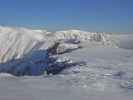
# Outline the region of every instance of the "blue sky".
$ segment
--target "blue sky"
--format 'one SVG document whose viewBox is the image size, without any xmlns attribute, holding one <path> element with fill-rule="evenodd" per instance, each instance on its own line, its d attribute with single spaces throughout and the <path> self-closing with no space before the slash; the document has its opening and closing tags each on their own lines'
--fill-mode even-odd
<svg viewBox="0 0 133 100">
<path fill-rule="evenodd" d="M 51 31 L 61 30 L 68 29 L 78 29 L 90 31 L 97 31 L 102 32 L 100 31 L 111 32 L 120 32 L 125 33 L 123 32 L 129 33 L 133 33 L 133 0 L 0 0 L 0 23 L 1 25 L 12 26 L 22 26 L 26 27 L 43 28 L 47 29 Z"/>
</svg>

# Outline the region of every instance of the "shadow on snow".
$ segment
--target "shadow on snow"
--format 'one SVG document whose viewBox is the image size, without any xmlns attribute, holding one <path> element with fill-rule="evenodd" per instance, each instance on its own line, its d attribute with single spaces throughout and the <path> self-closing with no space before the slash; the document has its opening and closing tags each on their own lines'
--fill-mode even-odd
<svg viewBox="0 0 133 100">
<path fill-rule="evenodd" d="M 52 73 L 53 74 L 57 74 L 59 73 L 66 68 L 68 68 L 76 65 L 80 63 L 68 63 L 68 61 L 57 62 L 57 58 L 55 57 L 49 56 L 49 54 L 47 50 L 38 50 L 36 51 L 32 51 L 32 52 L 25 55 L 24 56 L 23 58 L 17 59 L 13 59 L 4 63 L 1 63 L 0 66 L 0 72 L 8 73 L 12 74 L 16 76 L 31 75 L 37 76 L 38 75 L 43 75 L 45 71 L 48 74 Z"/>
</svg>

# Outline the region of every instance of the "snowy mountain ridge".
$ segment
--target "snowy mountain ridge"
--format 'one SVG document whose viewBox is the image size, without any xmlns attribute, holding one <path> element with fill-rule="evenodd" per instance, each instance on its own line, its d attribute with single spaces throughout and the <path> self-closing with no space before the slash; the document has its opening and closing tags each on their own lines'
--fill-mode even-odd
<svg viewBox="0 0 133 100">
<path fill-rule="evenodd" d="M 95 41 L 96 42 L 100 42 L 104 45 L 116 45 L 110 41 L 110 37 L 109 34 L 103 33 L 94 33 L 77 30 L 60 31 L 54 32 L 56 33 L 48 32 L 45 30 L 35 30 L 26 28 L 22 28 L 6 27 L 0 26 L 0 62 L 4 62 L 13 58 L 21 58 L 23 55 L 32 51 L 35 50 L 43 49 L 44 50 L 54 43 L 54 42 L 59 40 L 68 41 L 78 41 L 83 42 L 87 41 L 91 42 Z M 50 37 L 49 35 L 50 33 Z"/>
<path fill-rule="evenodd" d="M 115 43 L 114 44 L 111 40 L 110 34 L 103 32 L 89 32 L 78 30 L 67 30 L 65 31 L 58 31 L 55 33 L 55 37 L 60 40 L 67 40 L 65 41 L 71 40 L 75 40 L 83 42 L 88 42 L 86 41 L 91 42 L 101 42 L 102 45 L 106 45 L 110 46 L 108 45 L 112 46 L 116 46 Z"/>
<path fill-rule="evenodd" d="M 90 40 L 94 39 L 96 41 L 100 41 L 101 40 L 105 41 L 105 37 L 106 33 L 96 33 L 95 31 L 95 33 L 83 31 L 77 30 L 70 30 L 66 31 L 57 31 L 56 33 L 56 37 L 59 39 L 80 39 L 81 41 Z"/>
</svg>

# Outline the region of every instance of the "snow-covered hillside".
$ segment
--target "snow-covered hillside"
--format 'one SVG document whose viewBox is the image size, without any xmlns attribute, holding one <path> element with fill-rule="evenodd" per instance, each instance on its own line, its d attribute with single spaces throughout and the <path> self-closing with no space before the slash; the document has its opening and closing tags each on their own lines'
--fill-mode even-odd
<svg viewBox="0 0 133 100">
<path fill-rule="evenodd" d="M 3 27 L 1 25 L 0 30 L 0 62 L 4 62 L 8 60 L 10 60 L 14 58 L 19 58 L 23 56 L 25 54 L 32 51 L 33 50 L 40 49 L 44 49 L 49 48 L 47 47 L 51 45 L 56 41 L 61 40 L 69 42 L 76 41 L 83 42 L 87 41 L 92 42 L 98 42 L 102 44 L 103 45 L 115 45 L 111 40 L 109 34 L 103 33 L 94 33 L 77 30 L 59 31 L 55 33 L 48 32 L 44 30 L 34 30 L 25 28 L 21 28 Z"/>
<path fill-rule="evenodd" d="M 0 73 L 0 100 L 25 100 L 23 99 L 33 100 L 79 100 L 132 100 L 133 96 L 133 59 L 133 34 L 127 34 L 121 35 L 117 34 L 99 33 L 88 32 L 77 30 L 71 30 L 52 32 L 48 32 L 45 30 L 36 30 L 24 28 L 2 27 L 1 25 L 0 30 Z M 16 77 L 20 75 L 22 77 Z M 57 75 L 50 75 L 55 74 Z"/>
<path fill-rule="evenodd" d="M 5 62 L 14 58 L 19 58 L 23 56 L 25 54 L 29 52 L 34 49 L 39 49 L 44 42 L 44 37 L 41 32 L 36 31 L 24 28 L 18 28 L 4 27 L 0 27 L 0 62 Z"/>
</svg>

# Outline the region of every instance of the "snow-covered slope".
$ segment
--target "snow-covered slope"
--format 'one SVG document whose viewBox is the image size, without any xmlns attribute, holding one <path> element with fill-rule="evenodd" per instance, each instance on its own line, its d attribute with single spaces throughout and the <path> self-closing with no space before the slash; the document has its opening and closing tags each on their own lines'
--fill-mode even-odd
<svg viewBox="0 0 133 100">
<path fill-rule="evenodd" d="M 44 43 L 44 34 L 43 36 L 42 32 L 28 29 L 24 28 L 18 28 L 4 27 L 0 27 L 0 62 L 4 62 L 8 60 L 10 60 L 14 58 L 19 58 L 23 56 L 25 54 L 29 52 L 34 49 L 39 49 Z"/>
<path fill-rule="evenodd" d="M 0 27 L 0 62 L 5 62 L 0 64 L 0 100 L 36 100 L 83 100 L 133 100 L 133 91 L 132 93 L 133 85 L 133 64 L 132 35 L 116 35 L 104 33 L 94 33 L 81 31 L 77 30 L 59 31 L 55 33 L 48 32 L 44 30 L 35 30 L 24 28 Z M 12 75 L 3 73 L 4 72 L 10 73 L 16 75 L 33 75 L 31 76 L 16 77 Z M 52 72 L 61 72 L 56 75 L 47 75 L 47 72 Z M 48 51 L 55 52 L 57 48 L 57 55 L 53 55 L 54 53 L 48 55 Z M 52 45 L 59 42 L 59 46 Z M 120 47 L 116 48 L 116 43 Z M 52 49 L 46 49 L 50 46 Z M 32 76 L 34 75 L 42 75 L 40 76 Z"/>
<path fill-rule="evenodd" d="M 40 49 L 45 49 L 52 45 L 55 41 L 61 40 L 69 42 L 77 42 L 75 41 L 84 42 L 97 42 L 102 44 L 100 45 L 116 46 L 115 43 L 112 42 L 110 38 L 110 35 L 105 33 L 94 33 L 77 30 L 59 31 L 58 31 L 55 33 L 48 32 L 45 30 L 34 30 L 25 28 L 21 28 L 3 27 L 1 25 L 0 30 L 0 62 L 5 62 L 14 58 L 20 58 L 25 54 L 33 50 Z M 70 45 L 71 47 L 69 48 L 72 48 L 72 45 Z M 68 46 L 67 47 L 68 49 Z"/>
</svg>

